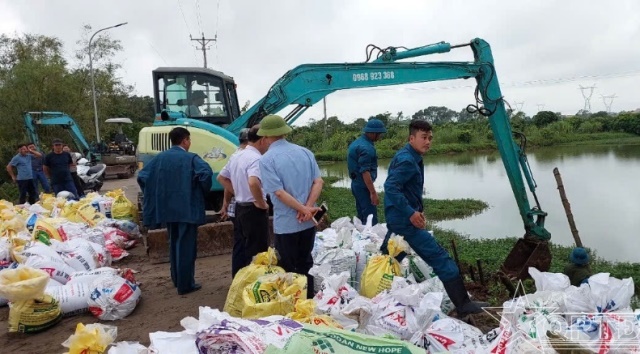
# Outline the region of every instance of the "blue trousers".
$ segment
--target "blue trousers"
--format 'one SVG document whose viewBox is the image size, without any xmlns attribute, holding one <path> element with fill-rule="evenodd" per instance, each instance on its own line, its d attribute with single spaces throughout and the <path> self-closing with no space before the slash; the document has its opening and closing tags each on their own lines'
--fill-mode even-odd
<svg viewBox="0 0 640 354">
<path fill-rule="evenodd" d="M 368 215 L 373 215 L 372 225 L 376 225 L 378 222 L 377 207 L 371 203 L 370 194 L 368 188 L 363 184 L 352 181 L 351 185 L 351 189 L 352 193 L 355 198 L 356 206 L 356 212 L 357 216 L 361 221 L 364 225 L 366 223 Z"/>
<path fill-rule="evenodd" d="M 52 188 L 55 195 L 56 195 L 62 191 L 67 191 L 73 194 L 76 198 L 77 200 L 78 196 L 79 196 L 74 183 L 72 179 L 68 181 L 60 183 L 52 184 Z"/>
<path fill-rule="evenodd" d="M 383 254 L 388 254 L 387 243 L 392 233 L 403 236 L 405 240 L 415 252 L 420 257 L 431 267 L 442 282 L 447 282 L 459 277 L 459 270 L 455 262 L 449 254 L 435 239 L 429 232 L 423 229 L 419 229 L 411 225 L 403 225 L 387 224 L 388 232 L 380 248 Z M 403 252 L 395 258 L 400 262 L 407 254 Z"/>
<path fill-rule="evenodd" d="M 51 188 L 49 184 L 49 182 L 44 172 L 45 171 L 34 171 L 36 170 L 32 171 L 33 175 L 33 181 L 35 189 L 35 193 L 37 197 L 40 194 L 39 189 L 39 184 L 41 184 L 43 189 L 44 193 L 51 193 Z"/>
<path fill-rule="evenodd" d="M 191 290 L 195 284 L 195 263 L 197 255 L 197 237 L 198 227 L 196 224 L 182 223 L 167 223 L 167 229 L 169 237 L 170 247 L 170 267 L 172 282 L 179 292 L 185 292 Z"/>
</svg>

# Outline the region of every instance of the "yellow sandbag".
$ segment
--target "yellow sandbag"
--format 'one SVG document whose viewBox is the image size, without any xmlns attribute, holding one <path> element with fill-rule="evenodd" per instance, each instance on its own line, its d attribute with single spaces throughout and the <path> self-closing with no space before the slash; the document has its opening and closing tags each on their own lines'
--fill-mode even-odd
<svg viewBox="0 0 640 354">
<path fill-rule="evenodd" d="M 344 329 L 341 325 L 328 315 L 317 314 L 315 313 L 316 305 L 315 301 L 311 299 L 298 300 L 294 307 L 294 311 L 285 316 L 301 323 L 308 323 L 316 325 L 326 326 L 335 328 Z"/>
<path fill-rule="evenodd" d="M 119 195 L 114 198 L 111 209 L 112 218 L 115 219 L 136 220 L 137 216 L 137 207 L 123 195 Z"/>
<path fill-rule="evenodd" d="M 306 299 L 307 287 L 307 280 L 306 276 L 294 273 L 281 273 L 277 274 L 269 274 L 261 276 L 252 284 L 244 288 L 243 297 L 244 306 L 242 310 L 242 318 L 257 318 L 266 317 L 272 315 L 279 315 L 283 316 L 293 311 L 296 303 L 300 298 Z"/>
<path fill-rule="evenodd" d="M 13 209 L 14 205 L 10 202 L 7 201 L 3 199 L 1 200 L 0 201 L 0 211 L 2 211 L 6 209 Z"/>
<path fill-rule="evenodd" d="M 24 301 L 40 297 L 44 292 L 50 278 L 48 274 L 42 270 L 24 266 L 13 269 L 5 269 L 0 272 L 0 296 L 14 302 Z"/>
<path fill-rule="evenodd" d="M 96 210 L 92 205 L 87 203 L 81 206 L 77 209 L 77 214 L 83 222 L 92 227 L 96 226 L 100 221 L 105 219 L 104 215 L 96 211 Z"/>
<path fill-rule="evenodd" d="M 55 239 L 59 241 L 65 241 L 61 236 L 57 230 L 57 228 L 53 225 L 52 221 L 55 221 L 55 219 L 49 218 L 39 218 L 36 222 L 33 229 L 32 233 L 33 239 L 41 242 L 47 245 L 51 245 L 50 239 Z"/>
<path fill-rule="evenodd" d="M 61 321 L 62 317 L 62 313 L 60 305 L 56 299 L 46 294 L 36 299 L 9 303 L 9 316 L 8 323 L 9 325 L 8 332 L 33 333 L 40 332 L 49 328 Z"/>
<path fill-rule="evenodd" d="M 371 299 L 384 290 L 390 289 L 394 276 L 401 276 L 401 270 L 399 262 L 394 258 L 403 251 L 406 251 L 409 247 L 401 236 L 392 236 L 389 241 L 387 247 L 390 255 L 377 254 L 369 258 L 363 271 L 360 286 L 360 294 Z"/>
<path fill-rule="evenodd" d="M 51 194 L 43 194 L 41 198 L 40 205 L 41 203 L 42 207 L 50 211 L 53 209 L 55 202 L 56 204 L 55 196 Z"/>
<path fill-rule="evenodd" d="M 119 196 L 124 196 L 125 194 L 123 189 L 116 189 L 105 193 L 105 196 L 109 197 L 114 199 Z"/>
<path fill-rule="evenodd" d="M 12 231 L 15 233 L 26 229 L 26 221 L 24 217 L 20 215 L 15 215 L 14 217 L 3 222 L 2 223 L 2 227 L 3 231 Z"/>
<path fill-rule="evenodd" d="M 0 218 L 5 221 L 13 218 L 16 217 L 17 213 L 16 212 L 13 208 L 7 208 L 0 211 Z"/>
<path fill-rule="evenodd" d="M 251 264 L 239 270 L 236 274 L 229 289 L 223 310 L 234 317 L 241 317 L 244 304 L 243 299 L 243 291 L 246 286 L 254 283 L 261 275 L 276 273 L 285 273 L 284 269 L 277 265 L 277 256 L 275 250 L 270 247 L 267 251 L 257 254 L 254 258 Z"/>
<path fill-rule="evenodd" d="M 106 325 L 99 323 L 92 323 L 85 326 L 83 323 L 78 323 L 74 334 L 69 337 L 66 341 L 62 343 L 62 346 L 69 348 L 69 351 L 63 354 L 101 354 L 105 353 L 108 346 L 114 342 L 117 336 L 117 326 Z"/>
</svg>

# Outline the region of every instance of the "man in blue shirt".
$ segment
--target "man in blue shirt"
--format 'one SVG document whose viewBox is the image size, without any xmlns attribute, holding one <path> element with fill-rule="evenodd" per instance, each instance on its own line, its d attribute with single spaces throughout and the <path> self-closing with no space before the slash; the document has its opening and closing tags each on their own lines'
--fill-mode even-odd
<svg viewBox="0 0 640 354">
<path fill-rule="evenodd" d="M 264 191 L 271 195 L 271 200 L 273 204 L 275 247 L 280 257 L 279 264 L 285 271 L 306 275 L 307 279 L 307 297 L 311 299 L 314 295 L 313 277 L 308 274 L 309 269 L 313 266 L 313 259 L 311 253 L 314 244 L 316 229 L 312 219 L 315 213 L 320 210 L 315 204 L 321 192 L 323 184 L 319 167 L 313 154 L 308 149 L 289 142 L 283 137 L 292 130 L 281 116 L 269 115 L 262 119 L 257 134 L 263 137 L 268 146 L 268 150 L 260 160 L 260 169 L 261 179 Z"/>
<path fill-rule="evenodd" d="M 456 307 L 457 316 L 465 321 L 469 315 L 483 312 L 482 307 L 487 307 L 487 303 L 471 302 L 458 268 L 455 262 L 448 253 L 425 228 L 426 224 L 422 197 L 423 193 L 424 175 L 423 155 L 430 149 L 433 136 L 431 124 L 424 120 L 413 120 L 409 125 L 410 134 L 408 143 L 396 153 L 389 165 L 388 175 L 384 185 L 385 194 L 384 201 L 385 214 L 388 232 L 381 247 L 383 253 L 388 254 L 387 244 L 391 233 L 403 236 L 415 253 L 434 269 L 434 271 L 442 282 L 447 293 L 452 302 Z M 401 254 L 399 262 L 405 255 Z"/>
<path fill-rule="evenodd" d="M 59 139 L 53 139 L 53 151 L 46 155 L 44 159 L 44 171 L 46 175 L 50 177 L 53 191 L 56 195 L 63 191 L 68 191 L 77 199 L 79 195 L 72 178 L 71 169 L 73 162 L 71 155 L 67 152 L 63 151 L 63 141 Z"/>
<path fill-rule="evenodd" d="M 32 153 L 32 162 L 33 180 L 35 191 L 36 196 L 39 195 L 39 184 L 41 185 L 44 193 L 51 193 L 51 189 L 47 178 L 44 172 L 43 165 L 44 156 L 40 153 L 33 142 L 29 142 L 27 146 L 29 151 L 36 151 L 39 155 Z M 37 201 L 38 197 L 36 197 Z"/>
<path fill-rule="evenodd" d="M 143 222 L 145 226 L 154 226 L 160 224 L 166 224 L 170 243 L 170 256 L 171 278 L 180 296 L 201 289 L 201 285 L 195 282 L 195 263 L 197 255 L 197 242 L 198 226 L 204 224 L 206 220 L 205 207 L 205 198 L 212 186 L 213 170 L 201 157 L 188 151 L 191 145 L 190 132 L 182 127 L 176 127 L 170 131 L 169 136 L 172 144 L 171 148 L 160 153 L 148 162 L 138 174 L 137 181 L 143 193 Z"/>
<path fill-rule="evenodd" d="M 349 145 L 347 159 L 349 175 L 351 179 L 351 191 L 355 198 L 357 217 L 364 223 L 366 222 L 368 215 L 373 215 L 373 219 L 372 225 L 376 225 L 378 221 L 377 205 L 379 204 L 378 196 L 374 186 L 377 176 L 378 160 L 374 142 L 378 141 L 386 130 L 383 122 L 374 118 L 370 118 L 363 130 L 363 134 Z"/>
<path fill-rule="evenodd" d="M 29 151 L 26 144 L 20 144 L 18 147 L 18 153 L 14 156 L 6 167 L 8 173 L 14 182 L 18 184 L 19 192 L 19 204 L 23 204 L 27 201 L 31 204 L 35 203 L 37 199 L 35 188 L 33 183 L 32 158 L 32 154 L 39 157 L 43 156 L 38 151 Z M 17 177 L 13 170 L 14 166 L 17 170 Z"/>
</svg>

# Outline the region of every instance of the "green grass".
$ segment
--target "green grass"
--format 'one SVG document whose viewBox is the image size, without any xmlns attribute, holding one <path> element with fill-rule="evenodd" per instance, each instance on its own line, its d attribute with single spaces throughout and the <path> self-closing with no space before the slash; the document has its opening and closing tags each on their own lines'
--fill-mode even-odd
<svg viewBox="0 0 640 354">
<path fill-rule="evenodd" d="M 472 199 L 449 199 L 445 200 L 429 199 L 424 199 L 425 207 L 425 214 L 430 220 L 437 221 L 468 217 L 484 211 L 489 206 L 485 202 Z M 349 189 L 343 188 L 331 187 L 330 184 L 334 183 L 340 179 L 336 177 L 325 177 L 325 186 L 320 197 L 320 201 L 326 201 L 329 209 L 328 213 L 328 217 L 333 220 L 345 216 L 353 216 L 356 214 L 354 198 Z M 378 216 L 381 223 L 385 222 L 383 207 L 384 193 L 379 193 L 380 204 L 378 207 L 379 212 Z"/>
<path fill-rule="evenodd" d="M 457 252 L 464 271 L 468 270 L 467 265 L 476 266 L 477 260 L 481 260 L 484 273 L 490 278 L 495 274 L 520 236 L 510 238 L 490 239 L 473 239 L 451 230 L 437 228 L 433 223 L 442 220 L 464 218 L 480 213 L 489 206 L 483 201 L 471 199 L 449 199 L 443 200 L 425 199 L 425 214 L 429 223 L 428 228 L 433 230 L 436 238 L 445 249 L 453 256 L 452 240 L 455 242 Z M 349 189 L 329 186 L 340 179 L 336 177 L 324 177 L 325 185 L 319 200 L 327 202 L 329 208 L 328 215 L 329 221 L 346 216 L 351 217 L 355 216 L 355 200 Z M 640 279 L 640 263 L 611 262 L 599 257 L 595 251 L 587 248 L 593 260 L 591 266 L 594 273 L 607 272 L 612 276 L 621 279 L 631 277 L 635 279 Z M 561 272 L 568 260 L 572 248 L 551 243 L 552 259 L 550 272 Z M 509 298 L 505 287 L 494 282 L 488 286 L 489 291 L 488 298 L 491 303 L 498 304 Z M 533 281 L 526 281 L 524 285 L 527 292 L 535 292 Z M 379 206 L 379 222 L 384 223 L 384 214 L 382 206 Z M 640 293 L 640 283 L 636 283 L 636 293 Z M 384 194 L 380 193 L 381 204 Z"/>
</svg>

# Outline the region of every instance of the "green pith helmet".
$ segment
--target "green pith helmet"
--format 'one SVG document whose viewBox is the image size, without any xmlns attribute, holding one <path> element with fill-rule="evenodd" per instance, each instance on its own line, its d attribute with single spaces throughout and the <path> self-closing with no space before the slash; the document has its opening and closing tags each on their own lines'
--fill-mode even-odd
<svg viewBox="0 0 640 354">
<path fill-rule="evenodd" d="M 292 129 L 281 116 L 275 115 L 267 115 L 261 120 L 260 124 L 260 128 L 257 133 L 259 136 L 263 136 L 267 137 L 272 136 L 281 136 L 286 134 L 292 131 Z"/>
</svg>

